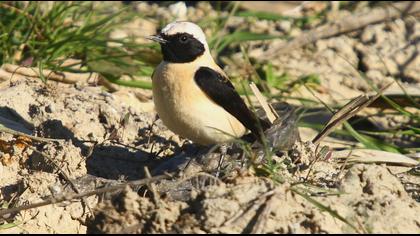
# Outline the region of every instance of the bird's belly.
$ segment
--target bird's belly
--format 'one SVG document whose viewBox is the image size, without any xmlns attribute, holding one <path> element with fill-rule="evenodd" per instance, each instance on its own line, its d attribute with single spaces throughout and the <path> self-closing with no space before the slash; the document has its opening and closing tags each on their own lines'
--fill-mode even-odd
<svg viewBox="0 0 420 236">
<path fill-rule="evenodd" d="M 156 110 L 163 123 L 171 130 L 181 136 L 189 139 L 197 143 L 204 145 L 227 142 L 244 135 L 246 128 L 232 115 L 209 99 L 192 80 L 188 83 L 184 83 L 181 87 L 179 83 L 159 83 L 159 81 L 154 81 L 153 87 L 154 101 Z"/>
</svg>

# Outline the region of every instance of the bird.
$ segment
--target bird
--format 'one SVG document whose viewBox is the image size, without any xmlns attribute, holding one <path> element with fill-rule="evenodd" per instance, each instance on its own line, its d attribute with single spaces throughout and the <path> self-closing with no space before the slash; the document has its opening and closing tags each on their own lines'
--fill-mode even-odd
<svg viewBox="0 0 420 236">
<path fill-rule="evenodd" d="M 207 145 L 228 143 L 245 135 L 248 129 L 257 140 L 261 140 L 264 130 L 271 126 L 268 122 L 257 117 L 248 107 L 226 75 L 212 57 L 204 32 L 197 24 L 186 21 L 175 21 L 163 27 L 159 34 L 146 37 L 160 44 L 163 60 L 155 69 L 152 75 L 152 88 L 155 110 L 165 126 L 178 135 L 200 145 Z"/>
</svg>

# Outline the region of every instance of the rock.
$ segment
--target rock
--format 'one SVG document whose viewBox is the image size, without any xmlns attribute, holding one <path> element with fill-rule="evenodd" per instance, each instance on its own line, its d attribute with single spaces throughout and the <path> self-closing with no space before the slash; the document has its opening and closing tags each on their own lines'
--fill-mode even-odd
<svg viewBox="0 0 420 236">
<path fill-rule="evenodd" d="M 187 8 L 185 4 L 186 3 L 181 1 L 170 5 L 169 4 L 169 8 L 168 6 L 170 12 L 175 18 L 175 20 L 186 20 L 187 18 Z"/>
<path fill-rule="evenodd" d="M 284 20 L 277 23 L 277 25 L 278 29 L 283 32 L 286 33 L 287 33 L 291 30 L 292 26 L 292 25 L 291 21 L 288 21 Z"/>
</svg>

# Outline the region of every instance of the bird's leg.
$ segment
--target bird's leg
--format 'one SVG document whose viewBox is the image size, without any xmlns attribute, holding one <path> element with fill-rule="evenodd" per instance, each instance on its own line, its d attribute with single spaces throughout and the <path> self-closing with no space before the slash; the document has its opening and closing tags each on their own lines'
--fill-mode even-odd
<svg viewBox="0 0 420 236">
<path fill-rule="evenodd" d="M 187 156 L 191 157 L 190 158 L 185 166 L 181 171 L 183 174 L 194 160 L 200 163 L 200 159 L 205 158 L 210 154 L 214 152 L 214 150 L 219 146 L 215 145 L 210 147 L 208 147 L 193 145 L 194 149 L 190 152 L 187 153 Z"/>
<path fill-rule="evenodd" d="M 240 168 L 243 169 L 246 165 L 247 161 L 246 158 L 245 151 L 242 150 L 240 159 L 241 161 L 241 163 Z"/>
<path fill-rule="evenodd" d="M 190 165 L 194 158 L 195 157 L 190 157 L 190 158 L 185 166 L 181 171 L 182 174 L 180 175 L 183 175 Z"/>
<path fill-rule="evenodd" d="M 227 153 L 227 145 L 225 144 L 221 144 L 220 147 L 220 153 L 221 151 L 220 157 L 217 168 L 216 173 L 216 177 L 219 177 L 221 168 L 222 165 L 225 157 Z"/>
</svg>

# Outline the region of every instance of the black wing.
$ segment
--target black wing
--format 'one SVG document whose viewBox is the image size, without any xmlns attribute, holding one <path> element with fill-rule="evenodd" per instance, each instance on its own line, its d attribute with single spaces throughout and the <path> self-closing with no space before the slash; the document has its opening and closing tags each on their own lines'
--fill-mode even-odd
<svg viewBox="0 0 420 236">
<path fill-rule="evenodd" d="M 195 81 L 205 94 L 213 100 L 217 104 L 221 106 L 228 112 L 236 118 L 259 139 L 261 138 L 260 131 L 261 126 L 263 131 L 270 126 L 267 122 L 256 117 L 254 113 L 250 111 L 242 99 L 236 91 L 233 85 L 228 79 L 218 72 L 208 67 L 200 67 L 198 71 L 196 72 L 194 77 Z"/>
</svg>

